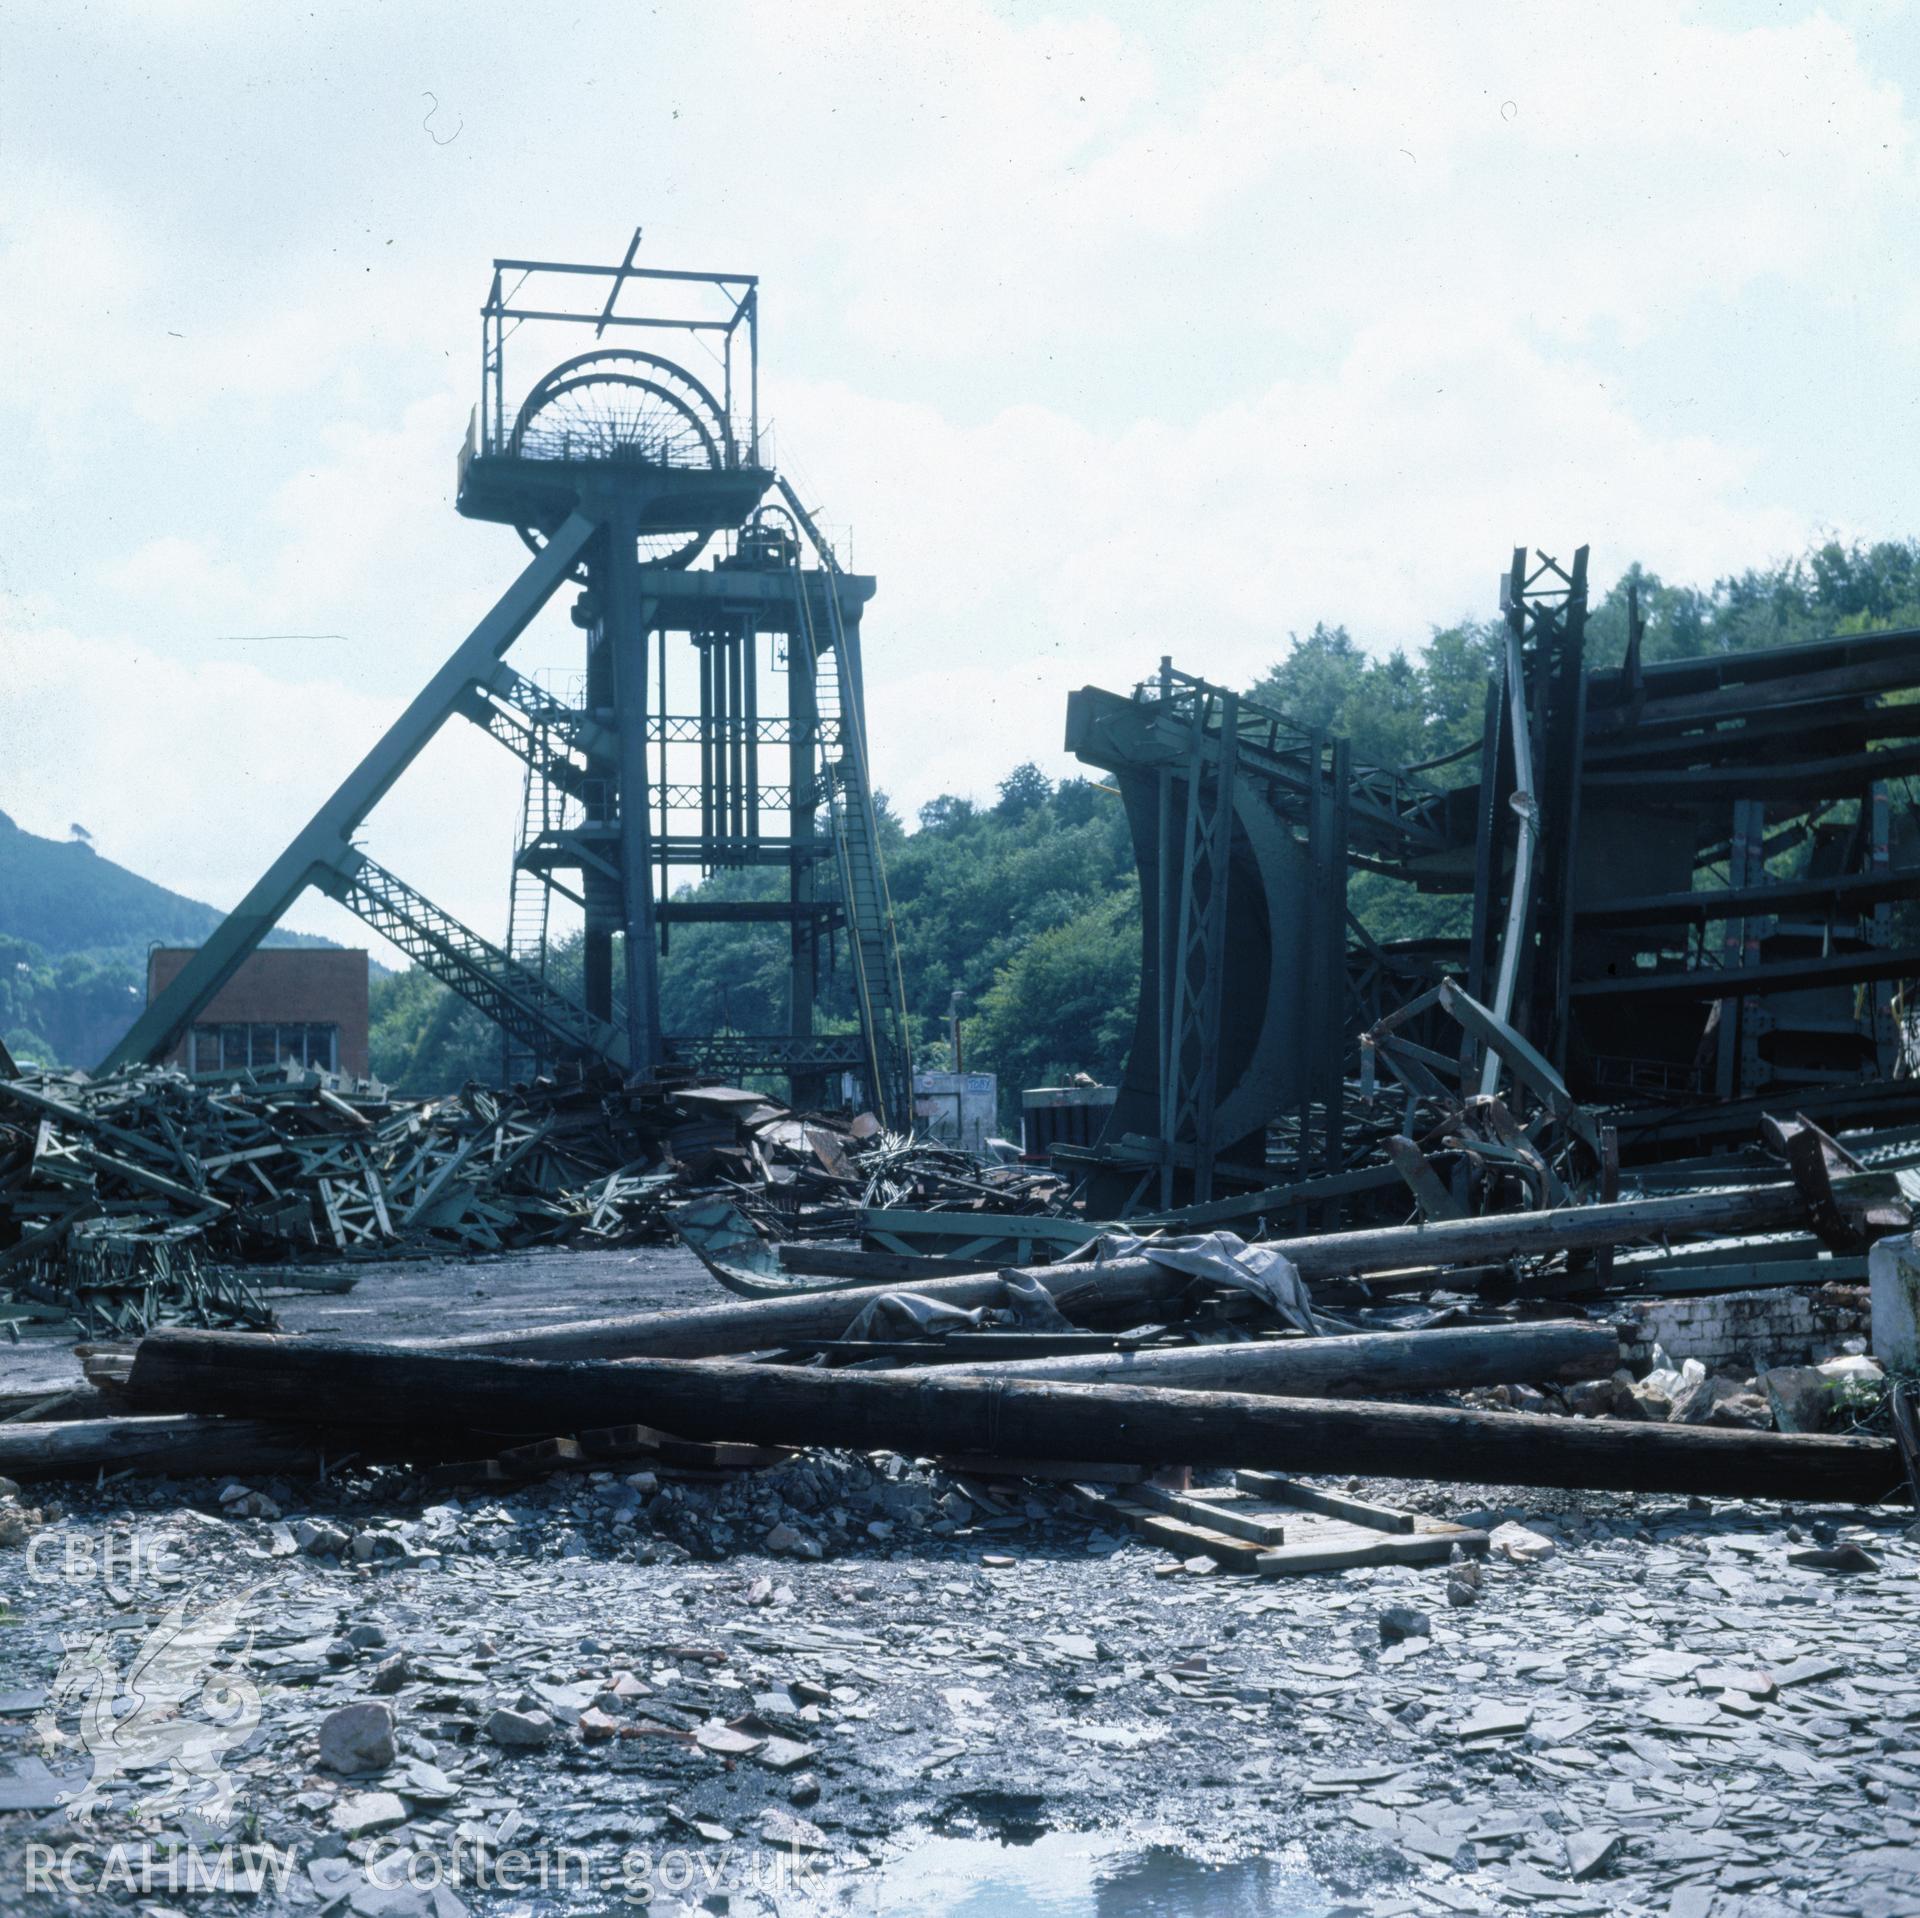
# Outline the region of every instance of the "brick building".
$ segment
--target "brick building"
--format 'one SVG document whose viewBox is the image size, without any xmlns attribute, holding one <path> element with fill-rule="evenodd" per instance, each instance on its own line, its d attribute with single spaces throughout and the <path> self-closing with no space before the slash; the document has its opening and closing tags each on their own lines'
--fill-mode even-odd
<svg viewBox="0 0 1920 1918">
<path fill-rule="evenodd" d="M 255 950 L 202 1012 L 168 1062 L 198 1072 L 291 1062 L 360 1077 L 368 1075 L 369 1017 L 368 955 L 364 949 L 269 948 Z M 192 957 L 193 948 L 156 947 L 148 954 L 147 997 L 150 1006 Z"/>
</svg>

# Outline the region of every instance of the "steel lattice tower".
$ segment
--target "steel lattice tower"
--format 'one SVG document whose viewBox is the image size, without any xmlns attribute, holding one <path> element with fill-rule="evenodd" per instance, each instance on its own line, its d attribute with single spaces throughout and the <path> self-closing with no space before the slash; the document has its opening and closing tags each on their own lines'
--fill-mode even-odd
<svg viewBox="0 0 1920 1918">
<path fill-rule="evenodd" d="M 502 1025 L 512 1059 L 605 1059 L 638 1078 L 672 1065 L 706 1074 L 784 1073 L 800 1102 L 821 1100 L 835 1074 L 855 1073 L 883 1120 L 911 1124 L 907 1020 L 868 767 L 860 623 L 875 581 L 847 572 L 790 485 L 765 459 L 758 409 L 758 285 L 755 277 L 636 267 L 637 236 L 620 266 L 497 260 L 482 317 L 481 398 L 458 462 L 461 514 L 515 527 L 533 555 L 504 596 L 124 1041 L 109 1064 L 161 1056 L 305 887 L 317 884 Z M 506 950 L 481 939 L 351 845 L 351 835 L 440 725 L 459 712 L 524 761 L 526 784 Z M 659 960 L 674 925 L 784 923 L 790 936 L 785 1030 L 670 1035 L 661 1030 Z M 578 587 L 571 615 L 585 637 L 584 693 L 577 704 L 557 698 L 505 663 L 504 653 L 563 585 Z M 590 329 L 594 344 L 551 365 L 510 407 L 507 342 L 522 330 Z M 560 989 L 546 964 L 547 896 L 569 899 L 585 917 L 580 994 Z M 824 959 L 836 945 L 848 958 L 859 1030 L 816 1033 L 815 998 Z M 686 880 L 741 866 L 783 871 L 779 896 L 715 899 L 687 893 Z M 688 340 L 718 363 L 711 380 L 653 348 L 663 338 Z"/>
</svg>

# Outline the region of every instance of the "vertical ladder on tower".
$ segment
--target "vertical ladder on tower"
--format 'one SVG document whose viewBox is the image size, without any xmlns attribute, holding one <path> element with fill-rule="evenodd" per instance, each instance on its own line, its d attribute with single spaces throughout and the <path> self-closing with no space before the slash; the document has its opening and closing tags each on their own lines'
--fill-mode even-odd
<svg viewBox="0 0 1920 1918">
<path fill-rule="evenodd" d="M 524 864 L 529 850 L 558 825 L 553 787 L 536 764 L 530 761 L 525 772 L 521 818 L 514 852 L 504 948 L 510 958 L 544 981 L 547 974 L 551 890 L 545 874 Z M 538 1046 L 512 1028 L 502 1026 L 502 1085 L 530 1082 L 547 1064 Z"/>
<path fill-rule="evenodd" d="M 837 563 L 811 523 L 807 523 L 822 564 L 812 577 L 821 580 L 828 632 L 819 632 L 806 569 L 794 570 L 800 640 L 813 677 L 822 738 L 837 740 L 837 752 L 822 746 L 821 765 L 852 964 L 853 983 L 876 1114 L 888 1127 L 907 1132 L 913 1123 L 911 1051 L 896 932 L 879 842 L 878 818 L 866 765 L 864 719 L 842 678 L 844 630 L 839 603 Z"/>
</svg>

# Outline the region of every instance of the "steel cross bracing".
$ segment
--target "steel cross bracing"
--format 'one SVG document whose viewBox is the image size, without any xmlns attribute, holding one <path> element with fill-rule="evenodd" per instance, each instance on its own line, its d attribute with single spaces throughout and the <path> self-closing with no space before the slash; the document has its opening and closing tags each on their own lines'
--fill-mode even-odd
<svg viewBox="0 0 1920 1918">
<path fill-rule="evenodd" d="M 1184 776 L 1184 816 L 1177 892 L 1169 900 L 1164 882 L 1171 875 L 1171 774 L 1162 773 L 1162 955 L 1167 977 L 1162 991 L 1161 1140 L 1166 1146 L 1190 1149 L 1195 1204 L 1212 1199 L 1215 1099 L 1219 1064 L 1221 995 L 1240 728 L 1237 695 L 1194 685 L 1186 711 L 1192 739 Z M 1161 1205 L 1174 1205 L 1175 1163 L 1170 1152 L 1161 1167 Z M 1163 684 L 1171 694 L 1172 668 L 1163 666 Z M 1210 735 L 1218 740 L 1217 752 L 1206 750 Z"/>
<path fill-rule="evenodd" d="M 647 713 L 645 727 L 649 746 L 696 744 L 702 747 L 703 779 L 650 777 L 647 801 L 657 816 L 654 856 L 665 865 L 696 858 L 702 866 L 832 861 L 838 888 L 818 900 L 656 902 L 657 924 L 764 919 L 806 924 L 814 942 L 845 922 L 862 1035 L 730 1035 L 720 1049 L 676 1035 L 667 1045 L 675 1060 L 700 1060 L 702 1070 L 798 1071 L 815 1075 L 860 1069 L 884 1115 L 908 1111 L 904 1000 L 878 843 L 878 823 L 859 748 L 857 697 L 842 692 L 855 676 L 841 665 L 855 653 L 855 640 L 839 608 L 840 580 L 829 549 L 816 572 L 791 569 L 795 661 L 810 682 L 810 712 L 762 715 L 745 711 L 741 644 L 721 629 L 706 640 L 702 714 Z M 618 805 L 614 783 L 593 774 L 594 759 L 610 756 L 606 727 L 504 667 L 472 690 L 463 710 L 528 766 L 522 837 L 516 849 L 509 945 L 515 957 L 539 972 L 547 887 L 581 904 L 582 900 L 555 872 L 571 869 L 619 880 Z M 790 787 L 752 778 L 754 746 L 786 747 L 806 758 L 827 810 L 827 836 L 815 847 L 762 830 L 760 815 L 784 812 L 795 799 Z M 697 813 L 703 822 L 698 836 L 672 831 L 671 816 Z M 623 999 L 616 986 L 611 1008 L 618 1023 Z M 522 925 L 534 928 L 525 947 L 517 934 Z M 533 1063 L 510 1053 L 516 1070 Z"/>
<path fill-rule="evenodd" d="M 524 772 L 522 810 L 510 877 L 506 951 L 515 962 L 545 980 L 550 952 L 551 909 L 554 886 L 551 875 L 525 862 L 528 849 L 566 822 L 568 797 L 549 780 L 538 765 L 529 762 Z M 502 1084 L 509 1085 L 537 1078 L 546 1062 L 541 1046 L 524 1044 L 508 1029 L 502 1028 Z"/>
<path fill-rule="evenodd" d="M 321 887 L 417 963 L 506 1030 L 525 1051 L 583 1060 L 603 1058 L 623 1067 L 627 1061 L 626 1035 L 613 1025 L 593 1019 L 577 1001 L 470 930 L 373 860 L 356 852 L 316 875 Z"/>
<path fill-rule="evenodd" d="M 647 722 L 647 737 L 650 743 L 701 743 L 708 722 L 699 715 L 669 715 L 651 714 Z M 789 715 L 762 715 L 754 722 L 753 733 L 759 744 L 766 745 L 792 745 L 796 738 L 795 723 Z M 838 715 L 829 718 L 823 713 L 813 731 L 820 745 L 837 747 L 842 743 Z"/>
<path fill-rule="evenodd" d="M 867 1048 L 862 1034 L 856 1032 L 795 1037 L 781 1034 L 751 1034 L 669 1035 L 668 1050 L 675 1062 L 704 1074 L 724 1077 L 750 1073 L 818 1074 L 863 1071 L 867 1065 Z"/>
</svg>

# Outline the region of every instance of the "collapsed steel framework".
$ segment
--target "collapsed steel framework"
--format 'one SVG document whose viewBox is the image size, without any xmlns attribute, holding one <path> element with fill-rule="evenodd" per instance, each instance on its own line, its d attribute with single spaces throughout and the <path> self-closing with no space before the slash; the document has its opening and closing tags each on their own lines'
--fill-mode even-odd
<svg viewBox="0 0 1920 1918">
<path fill-rule="evenodd" d="M 499 1024 L 517 1065 L 601 1059 L 638 1078 L 671 1065 L 704 1073 L 786 1075 L 799 1102 L 823 1100 L 837 1075 L 854 1074 L 883 1121 L 911 1123 L 908 1024 L 867 758 L 860 620 L 876 582 L 848 572 L 786 479 L 765 462 L 759 416 L 758 283 L 754 276 L 639 267 L 637 234 L 620 266 L 497 260 L 482 317 L 481 398 L 459 459 L 458 510 L 516 528 L 532 554 L 518 578 L 123 1041 L 107 1065 L 162 1057 L 304 889 L 319 886 Z M 352 836 L 432 736 L 455 714 L 469 718 L 523 761 L 525 797 L 505 946 L 484 940 L 357 849 Z M 790 934 L 785 1030 L 668 1035 L 661 1027 L 660 958 L 675 924 L 784 924 Z M 507 665 L 504 655 L 555 593 L 571 583 L 587 649 L 579 699 L 561 698 Z M 548 369 L 510 406 L 507 343 L 527 324 L 591 329 L 593 344 Z M 839 940 L 849 960 L 858 1030 L 817 1031 L 817 988 Z M 550 903 L 559 895 L 584 917 L 578 995 L 553 977 Z M 737 867 L 784 871 L 784 897 L 706 897 L 683 882 Z M 652 347 L 664 333 L 705 345 L 720 362 L 718 389 Z M 682 711 L 669 694 L 687 662 L 672 637 L 690 645 L 698 696 Z M 644 312 L 620 304 L 634 286 L 654 296 Z M 705 570 L 692 564 L 716 540 L 722 549 Z"/>
<path fill-rule="evenodd" d="M 1865 634 L 1691 661 L 1644 663 L 1637 600 L 1622 663 L 1597 670 L 1587 662 L 1587 549 L 1565 564 L 1521 548 L 1502 575 L 1500 661 L 1477 746 L 1410 771 L 1356 766 L 1345 742 L 1164 664 L 1128 697 L 1087 687 L 1069 699 L 1067 747 L 1113 776 L 1126 805 L 1143 889 L 1142 986 L 1134 1042 L 1109 1123 L 1095 1148 L 1064 1152 L 1087 1172 L 1090 1203 L 1108 1217 L 1186 1202 L 1237 1217 L 1251 1193 L 1272 1213 L 1304 1215 L 1400 1177 L 1380 1156 L 1394 1131 L 1355 1116 L 1348 1088 L 1380 1071 L 1415 1097 L 1472 1100 L 1511 1071 L 1543 1113 L 1603 1144 L 1587 1108 L 1606 1108 L 1605 1154 L 1668 1158 L 1754 1138 L 1762 1111 L 1785 1104 L 1826 1126 L 1920 1121 L 1900 982 L 1920 977 L 1920 949 L 1896 946 L 1892 905 L 1920 885 L 1920 816 L 1893 789 L 1920 768 L 1920 633 Z M 1464 933 L 1377 943 L 1347 909 L 1348 876 L 1379 872 L 1465 907 Z M 1478 757 L 1479 776 L 1444 785 L 1433 776 Z"/>
</svg>

